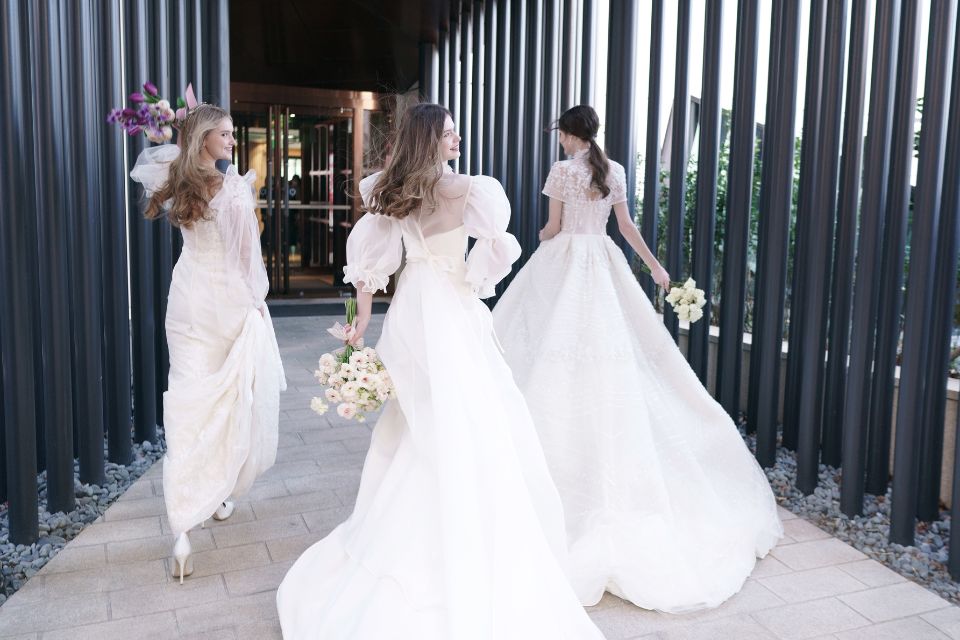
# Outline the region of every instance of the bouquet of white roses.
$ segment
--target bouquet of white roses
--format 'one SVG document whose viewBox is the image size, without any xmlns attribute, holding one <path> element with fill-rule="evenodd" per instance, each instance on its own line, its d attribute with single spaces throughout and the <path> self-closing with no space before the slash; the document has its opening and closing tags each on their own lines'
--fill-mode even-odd
<svg viewBox="0 0 960 640">
<path fill-rule="evenodd" d="M 320 357 L 315 376 L 321 385 L 327 386 L 323 397 L 314 397 L 311 401 L 311 408 L 318 414 L 324 414 L 329 408 L 325 401 L 337 404 L 337 414 L 344 418 L 365 421 L 365 414 L 379 409 L 386 400 L 395 397 L 395 390 L 389 375 L 375 350 L 369 347 L 364 347 L 361 340 L 354 346 L 349 344 L 331 353 L 325 353 Z M 352 298 L 346 301 L 347 327 L 336 323 L 327 331 L 346 343 L 350 333 L 348 327 L 352 325 L 356 312 L 356 301 Z"/>
<path fill-rule="evenodd" d="M 705 291 L 696 287 L 696 281 L 690 277 L 682 286 L 672 286 L 665 300 L 670 304 L 680 320 L 688 321 L 692 324 L 703 317 L 702 307 L 706 304 Z"/>
</svg>

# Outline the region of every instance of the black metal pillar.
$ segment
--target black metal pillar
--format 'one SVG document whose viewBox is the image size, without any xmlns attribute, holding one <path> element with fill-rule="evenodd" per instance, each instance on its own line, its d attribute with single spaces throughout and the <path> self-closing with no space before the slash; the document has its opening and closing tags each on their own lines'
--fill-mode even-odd
<svg viewBox="0 0 960 640">
<path fill-rule="evenodd" d="M 822 82 L 826 11 L 826 0 L 811 0 L 811 4 L 807 53 L 806 83 L 804 103 L 799 192 L 793 236 L 790 307 L 788 324 L 789 344 L 784 400 L 783 446 L 796 450 L 798 438 L 799 402 L 798 398 L 801 374 L 804 361 L 801 347 L 805 325 L 803 301 L 807 299 L 803 289 L 807 279 L 805 272 L 808 228 L 814 201 L 818 191 L 816 180 L 818 172 L 814 160 L 817 149 L 820 127 Z"/>
<path fill-rule="evenodd" d="M 719 170 L 720 128 L 720 87 L 722 52 L 723 0 L 715 0 L 707 4 L 704 34 L 703 68 L 701 97 L 699 150 L 696 191 L 696 217 L 694 229 L 693 258 L 693 277 L 704 291 L 707 301 L 711 300 L 713 292 L 714 241 L 716 226 L 717 192 L 717 181 Z M 690 326 L 688 354 L 689 363 L 703 384 L 707 385 L 711 305 L 709 301 L 703 308 L 704 318 Z M 742 306 L 743 296 L 735 299 L 725 299 L 727 303 Z M 750 213 L 751 191 L 747 190 L 746 211 Z"/>
<path fill-rule="evenodd" d="M 580 89 L 579 104 L 593 105 L 595 86 L 596 44 L 596 9 L 594 0 L 580 0 L 581 8 L 581 28 Z"/>
<path fill-rule="evenodd" d="M 914 543 L 918 498 L 921 451 L 925 442 L 932 452 L 942 440 L 943 424 L 923 423 L 925 384 L 944 385 L 944 379 L 936 379 L 929 369 L 930 337 L 933 327 L 934 292 L 933 287 L 936 271 L 936 248 L 943 188 L 948 114 L 957 5 L 957 0 L 943 0 L 931 4 L 928 50 L 938 54 L 927 56 L 924 86 L 923 118 L 921 123 L 919 157 L 910 240 L 910 263 L 905 310 L 902 358 L 895 439 L 890 538 L 892 542 L 908 545 Z M 934 488 L 934 506 L 939 496 L 939 482 Z M 938 456 L 935 461 L 938 467 L 941 462 Z M 954 183 L 958 176 L 949 176 Z"/>
<path fill-rule="evenodd" d="M 746 296 L 747 257 L 753 196 L 753 179 L 755 132 L 756 81 L 759 27 L 759 0 L 739 0 L 738 7 L 733 107 L 726 204 L 726 220 L 724 232 L 723 271 L 715 396 L 730 416 L 736 419 L 739 413 L 744 324 L 744 303 Z M 704 355 L 702 380 L 706 380 L 706 360 Z M 706 326 L 700 339 L 706 346 Z"/>
<path fill-rule="evenodd" d="M 958 250 L 960 246 L 960 180 L 950 178 L 960 176 L 960 127 L 954 126 L 948 130 L 940 224 L 938 239 L 934 292 L 933 325 L 930 335 L 930 364 L 928 368 L 931 380 L 926 386 L 923 423 L 932 429 L 931 435 L 940 434 L 941 439 L 926 439 L 920 454 L 920 507 L 917 515 L 922 519 L 927 519 L 938 510 L 941 462 L 943 443 L 942 439 L 946 410 L 946 380 L 949 367 L 953 321 L 953 302 L 956 298 L 956 284 L 955 277 L 958 267 Z M 954 45 L 953 77 L 951 83 L 951 101 L 948 122 L 960 123 L 960 46 Z M 960 18 L 957 19 L 957 31 L 960 38 Z"/>
<path fill-rule="evenodd" d="M 220 105 L 230 112 L 230 73 L 229 0 L 209 0 L 210 15 L 208 27 L 210 50 L 209 58 L 210 64 L 210 74 L 209 84 L 212 95 L 207 98 L 209 102 Z"/>
<path fill-rule="evenodd" d="M 475 142 L 471 127 L 472 121 L 471 107 L 472 67 L 472 59 L 474 55 L 473 31 L 472 26 L 473 15 L 471 9 L 472 5 L 469 0 L 465 0 L 461 5 L 460 22 L 460 83 L 459 114 L 455 121 L 461 136 L 461 155 L 458 162 L 459 172 L 467 174 L 473 173 L 470 165 L 471 151 Z"/>
<path fill-rule="evenodd" d="M 667 236 L 667 270 L 675 280 L 682 278 L 686 263 L 683 253 L 686 173 L 688 157 L 687 152 L 689 108 L 690 101 L 688 83 L 690 20 L 691 7 L 690 0 L 678 0 L 677 49 L 672 118 L 669 185 L 668 203 L 669 209 L 669 218 Z M 674 340 L 678 340 L 679 332 L 678 318 L 669 305 L 664 306 L 664 321 Z"/>
<path fill-rule="evenodd" d="M 878 277 L 881 264 L 881 242 L 887 203 L 893 121 L 894 91 L 897 64 L 896 45 L 900 22 L 900 0 L 893 2 L 879 2 L 876 6 L 869 116 L 869 132 L 864 155 L 869 161 L 864 164 L 859 237 L 852 314 L 848 371 L 845 388 L 842 421 L 843 426 L 841 508 L 846 515 L 852 517 L 862 513 L 867 452 L 874 343 L 880 294 Z"/>
<path fill-rule="evenodd" d="M 559 71 L 560 76 L 559 99 L 559 113 L 555 117 L 575 105 L 580 97 L 577 91 L 577 73 L 580 67 L 578 54 L 579 48 L 578 12 L 579 6 L 577 0 L 563 0 L 562 5 L 559 10 L 561 14 L 560 54 Z"/>
<path fill-rule="evenodd" d="M 438 57 L 438 85 L 436 102 L 446 107 L 449 101 L 449 49 L 450 45 L 449 32 L 446 28 L 441 28 L 439 32 Z"/>
<path fill-rule="evenodd" d="M 869 5 L 864 2 L 853 2 L 850 47 L 844 115 L 844 129 L 841 156 L 836 241 L 833 264 L 833 277 L 830 292 L 830 319 L 827 343 L 828 355 L 823 416 L 822 457 L 823 463 L 836 467 L 841 466 L 842 451 L 844 396 L 850 337 L 850 321 L 855 255 L 856 228 L 860 198 L 860 182 L 863 141 L 863 114 L 868 46 Z"/>
<path fill-rule="evenodd" d="M 798 300 L 804 306 L 801 353 L 804 362 L 799 380 L 798 400 L 799 404 L 797 462 L 797 487 L 806 494 L 811 494 L 818 483 L 823 400 L 824 364 L 832 242 L 836 207 L 843 82 L 843 64 L 846 42 L 846 0 L 830 0 L 826 14 L 826 44 L 823 55 L 822 96 L 815 164 L 817 173 L 815 181 L 817 189 L 809 215 L 805 248 L 806 268 L 800 276 L 805 278 L 803 297 Z"/>
<path fill-rule="evenodd" d="M 484 175 L 496 175 L 495 158 L 498 146 L 506 146 L 496 137 L 497 107 L 497 76 L 498 60 L 503 54 L 502 50 L 503 42 L 498 42 L 499 36 L 497 28 L 499 6 L 497 2 L 487 2 L 483 8 L 483 80 L 482 127 L 483 132 L 481 169 Z"/>
<path fill-rule="evenodd" d="M 419 91 L 422 102 L 436 103 L 438 98 L 437 93 L 437 48 L 435 44 L 430 42 L 420 41 L 419 46 Z"/>
<path fill-rule="evenodd" d="M 38 538 L 36 475 L 37 471 L 34 355 L 36 311 L 33 306 L 36 283 L 35 273 L 37 237 L 35 224 L 26 224 L 16 213 L 34 211 L 34 169 L 30 156 L 37 148 L 31 135 L 34 130 L 29 100 L 21 98 L 31 95 L 33 76 L 30 63 L 28 14 L 31 3 L 25 0 L 8 0 L 0 5 L 0 63 L 5 72 L 0 75 L 0 106 L 4 115 L 0 124 L 0 149 L 5 169 L 0 177 L 0 286 L 6 299 L 18 302 L 0 304 L 0 352 L 2 356 L 3 416 L 9 527 L 11 543 L 29 544 Z"/>
<path fill-rule="evenodd" d="M 510 73 L 514 66 L 510 59 L 518 54 L 511 48 L 514 40 L 511 19 L 511 3 L 506 0 L 496 0 L 495 4 L 497 14 L 496 37 L 498 44 L 496 56 L 496 65 L 493 114 L 495 140 L 492 175 L 498 179 L 505 187 L 509 188 L 508 170 L 509 162 L 508 158 L 515 154 L 510 153 L 507 137 L 510 130 L 510 108 L 515 103 L 511 95 L 512 82 Z"/>
<path fill-rule="evenodd" d="M 154 310 L 154 276 L 153 223 L 142 218 L 142 186 L 128 181 L 129 240 L 131 271 L 130 277 L 134 413 L 134 428 L 137 441 L 157 441 L 156 340 L 157 325 Z M 125 95 L 140 90 L 140 85 L 149 78 L 150 70 L 148 37 L 127 38 L 126 63 L 127 75 Z M 147 34 L 150 17 L 147 0 L 134 0 L 126 6 L 126 34 Z M 138 155 L 146 146 L 145 138 L 139 136 L 128 138 L 128 173 L 132 168 Z"/>
<path fill-rule="evenodd" d="M 545 199 L 540 192 L 545 179 L 541 174 L 541 148 L 543 136 L 544 66 L 544 15 L 543 0 L 527 0 L 526 27 L 527 54 L 524 74 L 526 82 L 524 106 L 525 118 L 522 135 L 516 139 L 524 139 L 522 196 L 520 200 L 523 204 L 521 211 L 522 222 L 519 240 L 523 251 L 520 267 L 536 248 L 541 219 L 541 205 Z"/>
<path fill-rule="evenodd" d="M 471 83 L 469 88 L 471 101 L 470 112 L 470 138 L 467 149 L 470 153 L 469 173 L 479 175 L 485 170 L 482 159 L 485 138 L 489 137 L 489 133 L 482 125 L 483 112 L 482 107 L 486 89 L 483 74 L 484 55 L 488 46 L 484 39 L 484 4 L 479 0 L 474 0 L 471 14 L 472 36 L 473 47 L 471 53 Z"/>
<path fill-rule="evenodd" d="M 510 58 L 508 123 L 504 131 L 505 135 L 501 140 L 520 140 L 528 125 L 525 110 L 524 78 L 526 73 L 528 49 L 526 42 L 526 0 L 510 0 Z M 521 197 L 522 192 L 523 166 L 521 153 L 506 153 L 506 176 L 505 187 L 514 212 L 510 221 L 510 232 L 516 236 L 520 235 L 522 216 L 515 213 L 520 211 L 523 204 Z"/>
<path fill-rule="evenodd" d="M 542 31 L 543 35 L 542 52 L 542 66 L 543 70 L 542 91 L 540 158 L 539 183 L 534 186 L 538 195 L 554 162 L 560 158 L 558 134 L 550 128 L 561 114 L 560 96 L 561 72 L 560 66 L 561 26 L 560 5 L 554 2 L 545 2 L 543 12 Z M 543 226 L 548 210 L 545 198 L 539 195 L 541 202 L 540 214 L 536 229 L 531 238 L 531 252 L 536 249 L 538 229 Z"/>
<path fill-rule="evenodd" d="M 72 510 L 75 505 L 72 426 L 74 422 L 71 367 L 71 337 L 68 310 L 70 288 L 66 210 L 61 182 L 65 173 L 68 149 L 62 143 L 61 112 L 56 108 L 64 87 L 59 48 L 61 34 L 59 12 L 48 3 L 37 3 L 33 8 L 31 19 L 31 65 L 34 70 L 34 106 L 36 147 L 47 151 L 33 155 L 33 175 L 47 177 L 34 183 L 38 228 L 44 231 L 37 234 L 39 258 L 36 262 L 40 302 L 37 335 L 42 351 L 42 364 L 37 378 L 43 391 L 38 398 L 44 436 L 47 479 L 47 509 L 51 512 Z"/>
<path fill-rule="evenodd" d="M 449 45 L 448 52 L 448 86 L 446 107 L 451 113 L 455 126 L 460 127 L 460 91 L 461 71 L 459 62 L 461 50 L 460 46 L 462 38 L 462 33 L 460 29 L 460 2 L 457 0 L 451 4 L 448 38 Z M 459 160 L 453 160 L 453 171 L 459 171 Z"/>
<path fill-rule="evenodd" d="M 641 225 L 642 236 L 653 254 L 659 257 L 658 246 L 659 240 L 658 236 L 660 212 L 659 202 L 660 194 L 660 108 L 663 47 L 663 0 L 652 0 L 652 10 L 650 30 L 650 47 L 648 65 L 649 70 L 645 150 L 644 155 L 643 211 Z M 640 273 L 640 283 L 649 298 L 653 300 L 656 293 L 656 287 L 650 275 L 645 272 Z"/>
<path fill-rule="evenodd" d="M 608 32 L 609 49 L 617 54 L 608 57 L 607 76 L 606 130 L 605 144 L 609 157 L 624 167 L 626 180 L 626 194 L 628 210 L 633 214 L 635 209 L 637 145 L 636 140 L 636 114 L 635 109 L 638 19 L 638 0 L 623 0 L 610 5 Z M 607 233 L 618 239 L 618 243 L 630 262 L 635 252 L 617 230 L 616 218 L 610 215 L 607 226 Z"/>
<path fill-rule="evenodd" d="M 752 403 L 756 407 L 757 459 L 762 466 L 771 466 L 775 461 L 777 428 L 788 242 L 792 203 L 795 140 L 794 136 L 800 35 L 800 3 L 775 3 L 773 8 L 765 131 L 762 154 L 761 200 L 768 208 L 760 211 L 761 223 L 756 283 L 756 302 L 754 316 L 754 338 L 751 349 L 751 378 L 757 381 L 748 388 Z"/>
<path fill-rule="evenodd" d="M 879 288 L 880 294 L 870 406 L 870 427 L 866 486 L 867 492 L 883 496 L 888 486 L 896 357 L 900 333 L 906 228 L 912 194 L 911 177 L 913 160 L 920 29 L 920 6 L 914 2 L 903 2 L 901 12 L 893 129 L 891 140 L 891 164 L 887 182 L 889 190 L 886 211 Z"/>
</svg>

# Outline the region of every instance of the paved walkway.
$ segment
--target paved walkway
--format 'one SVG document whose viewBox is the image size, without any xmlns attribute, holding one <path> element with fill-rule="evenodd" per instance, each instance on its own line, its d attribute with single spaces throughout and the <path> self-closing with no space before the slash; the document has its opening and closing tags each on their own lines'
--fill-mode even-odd
<svg viewBox="0 0 960 640">
<path fill-rule="evenodd" d="M 255 486 L 227 522 L 215 523 L 191 535 L 195 551 L 195 573 L 181 586 L 168 575 L 172 540 L 164 515 L 160 464 L 155 466 L 117 501 L 99 521 L 89 526 L 0 609 L 0 637 L 22 640 L 153 639 L 267 640 L 281 637 L 275 609 L 275 590 L 289 566 L 304 549 L 325 535 L 351 512 L 371 427 L 311 413 L 308 400 L 317 391 L 312 374 L 318 354 L 335 346 L 325 331 L 332 318 L 281 318 L 275 321 L 291 388 L 282 398 L 279 462 Z M 865 639 L 960 639 L 960 609 L 787 512 L 781 511 L 788 537 L 758 567 L 741 592 L 718 609 L 686 616 L 671 616 L 641 610 L 608 595 L 589 613 L 610 640 L 645 639 L 797 639 L 806 638 Z M 371 328 L 371 336 L 379 333 L 379 318 Z"/>
</svg>

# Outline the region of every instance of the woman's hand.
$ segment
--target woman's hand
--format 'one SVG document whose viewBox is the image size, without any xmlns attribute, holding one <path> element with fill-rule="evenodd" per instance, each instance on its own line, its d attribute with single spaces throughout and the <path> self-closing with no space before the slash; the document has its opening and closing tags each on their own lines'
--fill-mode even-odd
<svg viewBox="0 0 960 640">
<path fill-rule="evenodd" d="M 348 337 L 347 342 L 350 346 L 355 346 L 362 339 L 367 327 L 369 323 L 369 316 L 358 316 L 355 319 L 353 325 L 347 324 L 346 327 Z"/>
<path fill-rule="evenodd" d="M 665 290 L 669 290 L 670 284 L 671 283 L 669 273 L 659 264 L 651 270 L 651 276 L 656 284 Z"/>
</svg>

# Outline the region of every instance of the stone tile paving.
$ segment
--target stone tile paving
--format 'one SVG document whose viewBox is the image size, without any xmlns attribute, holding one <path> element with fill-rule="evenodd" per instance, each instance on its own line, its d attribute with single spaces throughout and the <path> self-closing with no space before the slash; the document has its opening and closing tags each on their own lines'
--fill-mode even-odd
<svg viewBox="0 0 960 640">
<path fill-rule="evenodd" d="M 351 510 L 371 426 L 312 414 L 307 407 L 317 388 L 312 374 L 318 354 L 336 346 L 324 331 L 330 318 L 284 318 L 275 320 L 290 387 L 282 399 L 281 444 L 277 465 L 260 479 L 229 521 L 211 523 L 191 536 L 195 552 L 195 573 L 181 586 L 169 576 L 172 539 L 163 512 L 161 469 L 156 464 L 94 524 L 89 526 L 0 609 L 0 638 L 22 640 L 147 639 L 266 640 L 281 637 L 275 607 L 275 591 L 285 572 L 299 554 L 344 519 Z M 960 609 L 782 509 L 787 537 L 756 569 L 740 593 L 717 609 L 681 616 L 644 611 L 607 594 L 589 613 L 609 640 L 778 639 L 960 639 Z M 370 330 L 375 338 L 383 319 L 378 317 Z"/>
</svg>

